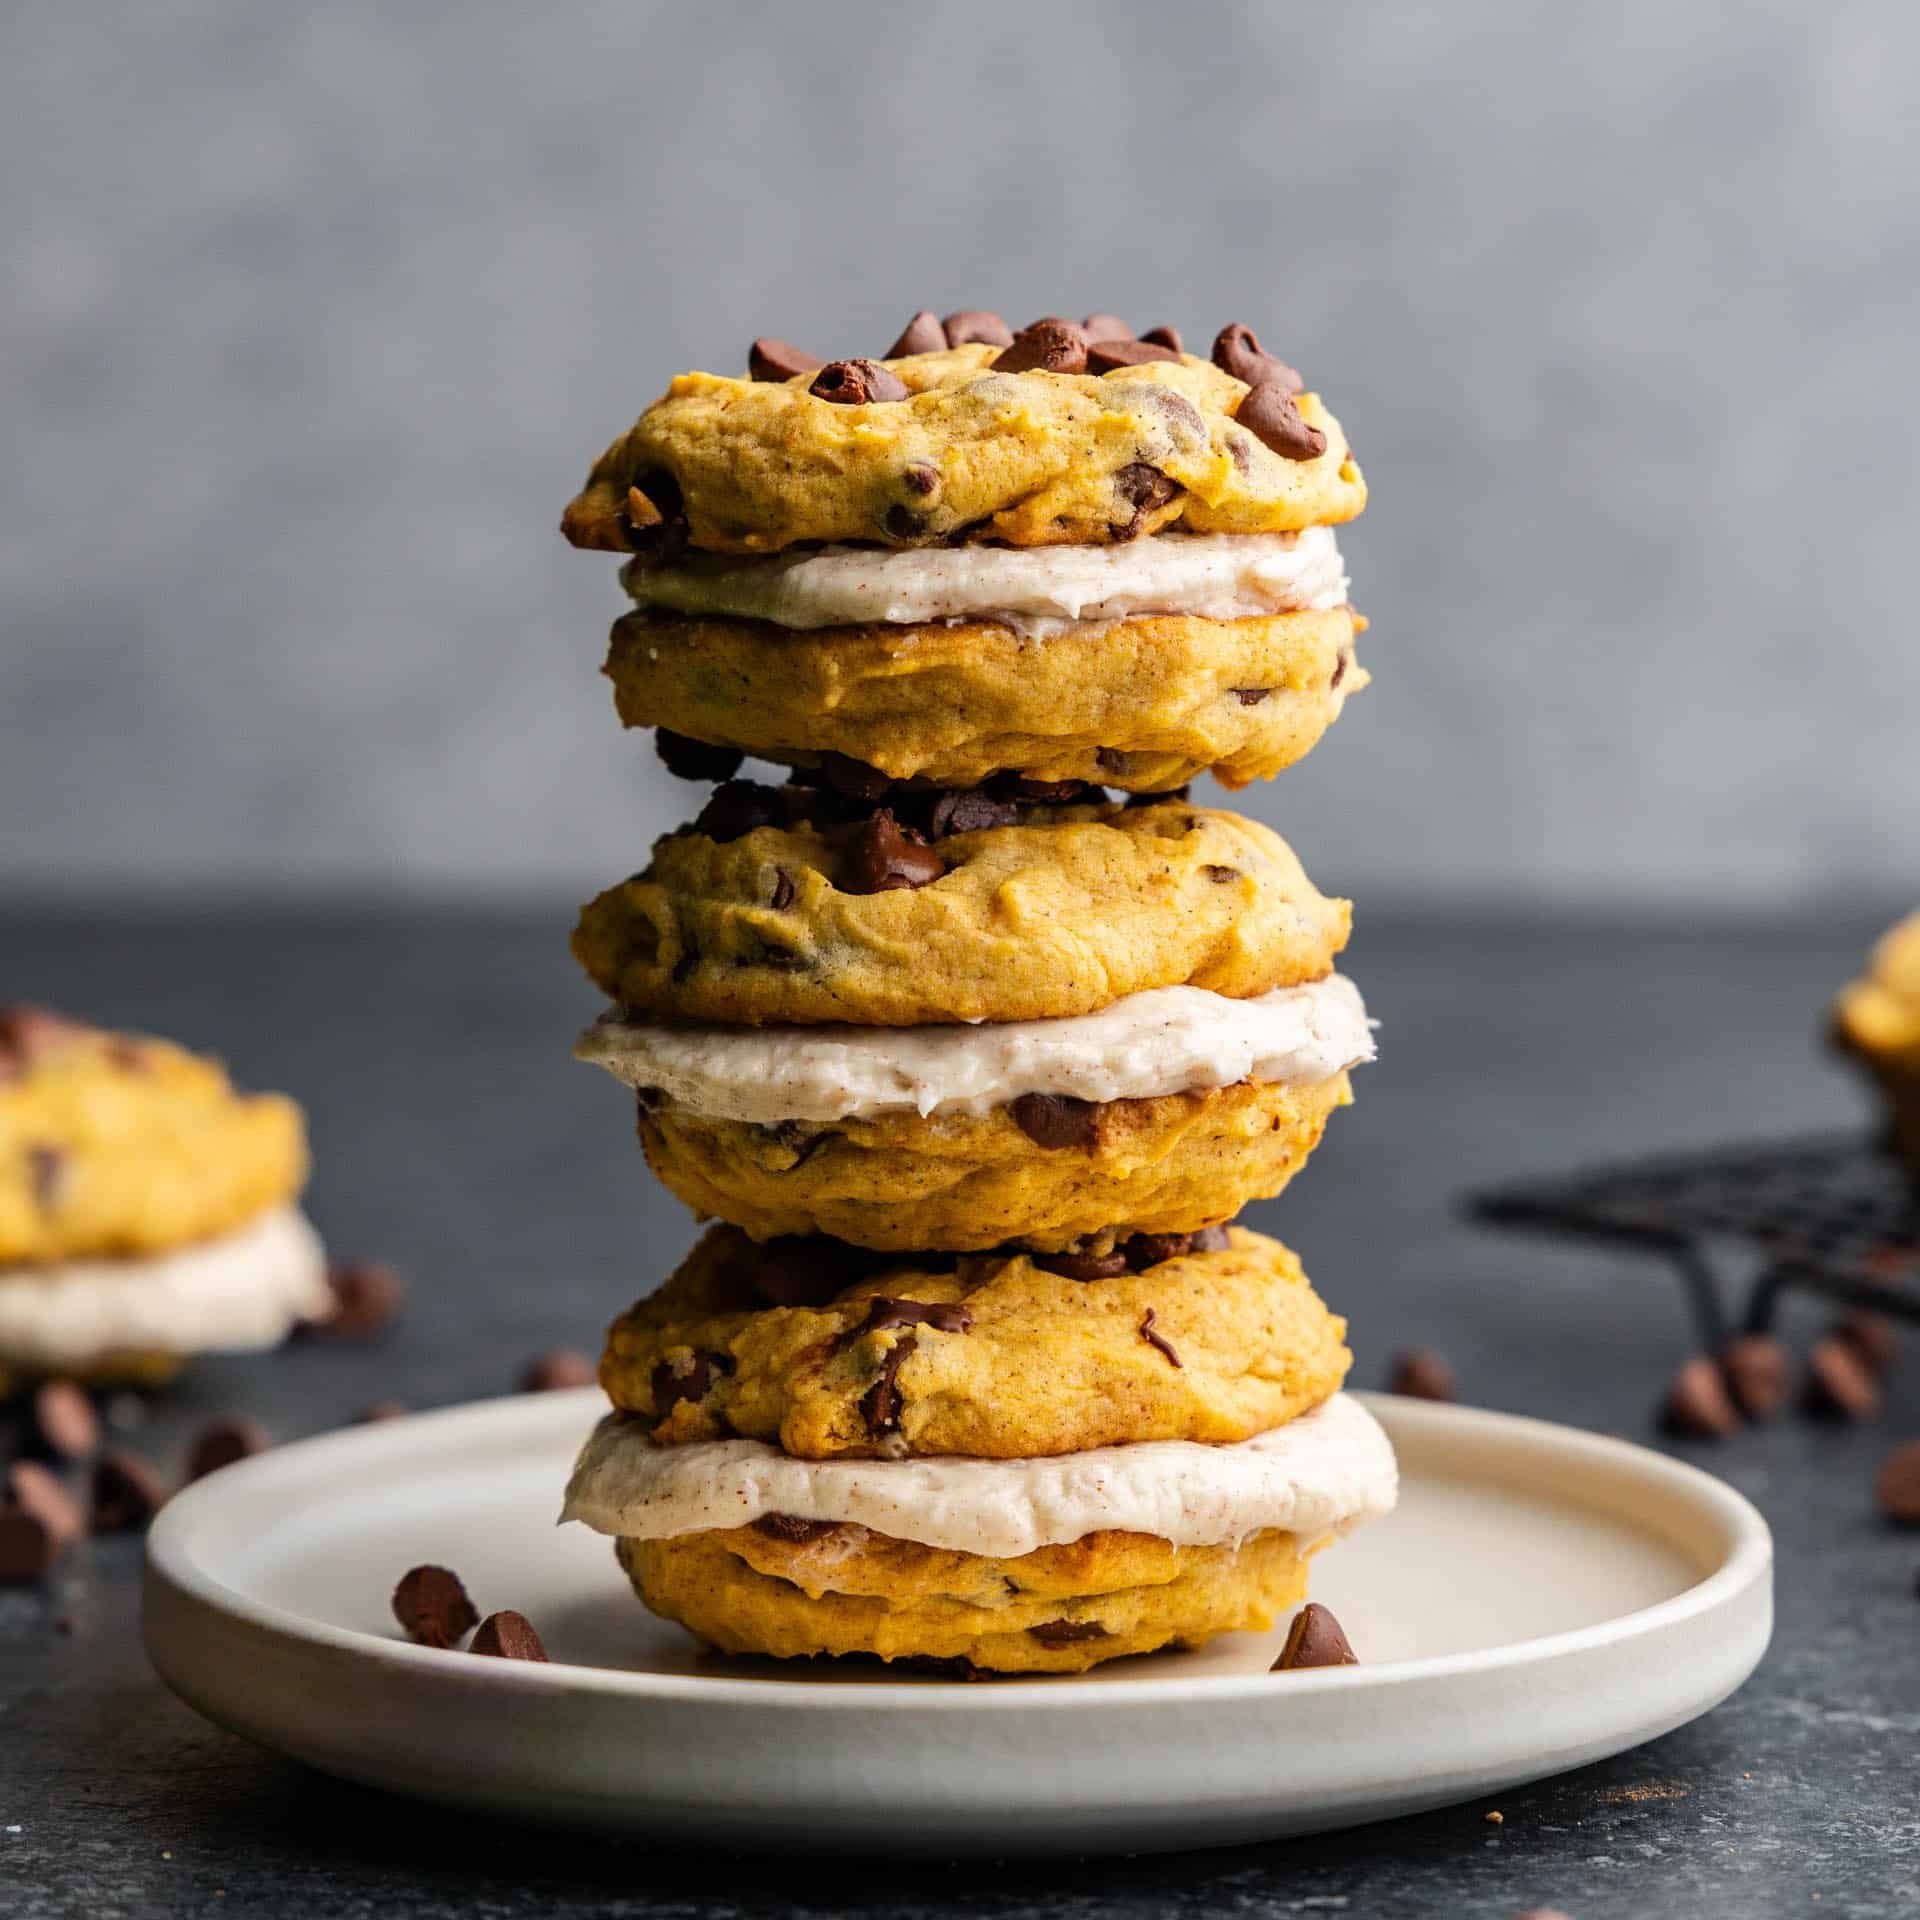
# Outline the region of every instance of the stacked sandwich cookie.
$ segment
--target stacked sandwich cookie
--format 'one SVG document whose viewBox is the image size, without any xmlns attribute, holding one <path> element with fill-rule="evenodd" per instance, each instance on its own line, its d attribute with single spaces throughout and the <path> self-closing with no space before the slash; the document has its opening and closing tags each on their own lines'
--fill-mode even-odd
<svg viewBox="0 0 1920 1920">
<path fill-rule="evenodd" d="M 298 1106 L 280 1095 L 239 1095 L 219 1065 L 162 1040 L 101 1031 L 41 1009 L 0 1007 L 0 1394 L 42 1375 L 66 1375 L 97 1383 L 158 1383 L 195 1352 L 271 1347 L 302 1321 L 326 1319 L 334 1308 L 321 1245 L 297 1204 L 308 1171 L 304 1124 Z"/>
<path fill-rule="evenodd" d="M 630 554 L 607 668 L 624 722 L 650 728 L 671 771 L 714 787 L 695 819 L 582 911 L 574 952 L 614 1005 L 578 1049 L 636 1089 L 641 1141 L 658 1177 L 714 1226 L 663 1288 L 614 1323 L 600 1373 L 615 1408 L 580 1457 L 566 1512 L 611 1535 L 644 1602 L 729 1653 L 875 1655 L 962 1671 L 1063 1671 L 1270 1622 L 1304 1595 L 1309 1554 L 1394 1496 L 1392 1452 L 1368 1415 L 1338 1393 L 1351 1355 L 1290 1251 L 1230 1222 L 1301 1168 L 1373 1045 L 1360 994 L 1335 968 L 1350 922 L 1269 828 L 1186 795 L 1203 770 L 1236 787 L 1297 761 L 1365 683 L 1334 530 L 1366 497 L 1337 422 L 1244 327 L 1227 327 L 1202 361 L 1165 328 L 1139 339 L 1110 316 L 1009 330 L 992 314 L 918 315 L 885 358 L 822 363 L 778 341 L 755 342 L 748 378 L 684 375 L 596 465 L 562 525 L 576 543 Z M 788 769 L 783 785 L 737 777 L 747 756 Z"/>
</svg>

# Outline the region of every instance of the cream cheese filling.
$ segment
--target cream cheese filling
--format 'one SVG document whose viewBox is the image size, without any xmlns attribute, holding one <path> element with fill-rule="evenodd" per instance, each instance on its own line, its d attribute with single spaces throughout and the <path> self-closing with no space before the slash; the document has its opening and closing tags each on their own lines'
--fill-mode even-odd
<svg viewBox="0 0 1920 1920">
<path fill-rule="evenodd" d="M 895 550 L 834 545 L 804 552 L 751 556 L 686 553 L 667 560 L 636 558 L 621 574 L 627 592 L 642 608 L 694 615 L 752 618 L 799 630 L 852 625 L 988 622 L 1009 626 L 1026 638 L 1050 638 L 1073 626 L 1146 615 L 1183 615 L 1226 620 L 1345 605 L 1349 584 L 1333 529 L 1317 526 L 1297 533 L 1238 535 L 1168 533 L 1118 545 L 1021 548 L 974 546 Z"/>
<path fill-rule="evenodd" d="M 1099 1102 L 1162 1096 L 1241 1082 L 1313 1085 L 1373 1057 L 1372 1029 L 1357 987 L 1336 973 L 1316 982 L 1241 1000 L 1187 985 L 1126 995 L 1097 1013 L 1049 1019 L 908 1028 L 670 1026 L 611 1012 L 580 1036 L 575 1055 L 705 1118 L 772 1124 L 787 1119 L 824 1122 L 894 1113 L 978 1115 L 1032 1092 Z"/>
<path fill-rule="evenodd" d="M 332 1309 L 324 1251 L 312 1226 L 297 1207 L 287 1205 L 218 1238 L 151 1256 L 0 1268 L 0 1362 L 33 1371 L 81 1369 L 115 1354 L 259 1349 L 279 1344 L 299 1321 L 324 1319 Z"/>
<path fill-rule="evenodd" d="M 1011 1558 L 1108 1528 L 1153 1535 L 1183 1546 L 1236 1545 L 1257 1532 L 1280 1529 L 1312 1542 L 1393 1508 L 1398 1470 L 1386 1434 L 1358 1402 L 1338 1394 L 1289 1424 L 1234 1446 L 1152 1441 L 1045 1458 L 989 1460 L 947 1456 L 885 1460 L 795 1460 L 764 1442 L 735 1439 L 656 1448 L 642 1423 L 615 1415 L 603 1420 L 585 1444 L 567 1489 L 562 1515 L 608 1535 L 654 1539 L 744 1526 L 769 1513 L 863 1527 L 887 1536 L 986 1557 Z"/>
</svg>

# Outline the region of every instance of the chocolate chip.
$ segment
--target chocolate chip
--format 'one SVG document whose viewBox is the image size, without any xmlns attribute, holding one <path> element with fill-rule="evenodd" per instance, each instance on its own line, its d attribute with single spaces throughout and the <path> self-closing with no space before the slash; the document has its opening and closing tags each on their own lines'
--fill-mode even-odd
<svg viewBox="0 0 1920 1920">
<path fill-rule="evenodd" d="M 699 966 L 700 955 L 697 947 L 690 942 L 676 959 L 670 971 L 670 977 L 673 984 L 683 984 Z"/>
<path fill-rule="evenodd" d="M 826 364 L 822 359 L 779 339 L 762 337 L 751 342 L 748 361 L 750 376 L 755 382 L 781 382 L 822 367 Z"/>
<path fill-rule="evenodd" d="M 1121 1245 L 1130 1271 L 1140 1272 L 1173 1259 L 1186 1257 L 1192 1249 L 1194 1236 L 1187 1234 L 1135 1233 Z"/>
<path fill-rule="evenodd" d="M 1121 804 L 1126 811 L 1160 804 L 1185 802 L 1189 798 L 1190 788 L 1186 784 L 1169 790 L 1157 792 L 1138 792 L 1128 794 Z"/>
<path fill-rule="evenodd" d="M 1092 783 L 1079 780 L 1045 781 L 1022 775 L 996 776 L 996 783 L 1004 793 L 1018 800 L 1032 804 L 1063 805 L 1076 803 L 1084 799 L 1104 797 Z"/>
<path fill-rule="evenodd" d="M 1399 1395 L 1437 1402 L 1451 1402 L 1457 1398 L 1456 1376 L 1452 1367 L 1435 1349 L 1421 1348 L 1404 1351 L 1395 1356 L 1388 1376 L 1387 1391 Z"/>
<path fill-rule="evenodd" d="M 945 861 L 916 833 L 901 828 L 890 810 L 881 808 L 864 823 L 851 844 L 839 890 L 850 894 L 869 895 L 891 890 L 920 888 L 937 880 L 945 873 Z"/>
<path fill-rule="evenodd" d="M 819 1129 L 805 1122 L 790 1119 L 771 1124 L 763 1129 L 777 1144 L 793 1155 L 788 1172 L 803 1165 L 826 1143 L 840 1136 L 832 1130 Z"/>
<path fill-rule="evenodd" d="M 518 1390 L 522 1392 L 539 1392 L 571 1389 L 594 1384 L 597 1378 L 597 1369 L 593 1360 L 582 1351 L 571 1349 L 555 1349 L 536 1355 L 524 1365 L 517 1379 Z"/>
<path fill-rule="evenodd" d="M 963 310 L 946 316 L 942 324 L 947 344 L 952 348 L 975 343 L 1004 347 L 1010 345 L 1014 336 L 1004 320 L 999 314 L 986 310 Z"/>
<path fill-rule="evenodd" d="M 1252 707 L 1261 704 L 1269 698 L 1274 689 L 1257 687 L 1229 689 L 1243 707 Z"/>
<path fill-rule="evenodd" d="M 1035 1144 L 1048 1149 L 1092 1146 L 1097 1134 L 1097 1103 L 1062 1095 L 1030 1093 L 1018 1097 L 1008 1105 L 1011 1118 Z"/>
<path fill-rule="evenodd" d="M 222 1468 L 267 1450 L 272 1441 L 257 1421 L 241 1417 L 229 1417 L 212 1422 L 200 1431 L 189 1449 L 186 1477 L 190 1483 Z"/>
<path fill-rule="evenodd" d="M 760 828 L 788 824 L 789 810 L 779 797 L 779 790 L 748 780 L 729 780 L 716 789 L 693 822 L 692 831 L 724 845 Z"/>
<path fill-rule="evenodd" d="M 1197 409 L 1186 397 L 1170 387 L 1160 383 L 1140 383 L 1127 388 L 1128 396 L 1137 404 L 1163 415 L 1169 427 L 1175 430 L 1175 440 L 1204 447 L 1208 432 Z"/>
<path fill-rule="evenodd" d="M 55 1379 L 42 1382 L 35 1390 L 31 1405 L 31 1428 L 36 1451 L 65 1460 L 79 1460 L 93 1457 L 101 1445 L 101 1424 L 91 1399 L 85 1390 L 71 1380 Z"/>
<path fill-rule="evenodd" d="M 57 1543 L 63 1546 L 80 1537 L 85 1531 L 85 1516 L 59 1476 L 47 1467 L 32 1461 L 16 1461 L 8 1467 L 0 1509 L 24 1510 L 37 1516 Z"/>
<path fill-rule="evenodd" d="M 911 540 L 925 532 L 926 521 L 925 517 L 898 502 L 888 508 L 883 518 L 884 529 L 892 537 L 899 540 Z"/>
<path fill-rule="evenodd" d="M 1327 441 L 1324 431 L 1305 422 L 1292 395 L 1276 384 L 1266 384 L 1253 388 L 1243 401 L 1235 417 L 1239 424 L 1281 457 L 1298 462 L 1314 458 L 1325 452 Z"/>
<path fill-rule="evenodd" d="M 934 492 L 940 481 L 940 471 L 931 464 L 922 462 L 908 466 L 902 476 L 903 482 L 912 493 L 924 497 Z"/>
<path fill-rule="evenodd" d="M 663 1360 L 653 1368 L 650 1378 L 650 1389 L 656 1415 L 663 1418 L 681 1401 L 699 1402 L 707 1398 L 716 1377 L 732 1373 L 734 1366 L 732 1358 L 722 1352 L 694 1353 L 675 1361 Z"/>
<path fill-rule="evenodd" d="M 1165 346 L 1178 356 L 1184 353 L 1183 340 L 1178 330 L 1171 325 L 1161 325 L 1148 330 L 1139 336 L 1147 344 Z"/>
<path fill-rule="evenodd" d="M 1183 489 L 1158 470 L 1147 463 L 1132 463 L 1116 471 L 1115 482 L 1119 517 L 1109 523 L 1110 534 L 1117 540 L 1131 540 L 1141 533 L 1149 516 L 1171 501 Z"/>
<path fill-rule="evenodd" d="M 1158 362 L 1177 362 L 1180 357 L 1173 349 L 1143 340 L 1126 339 L 1097 341 L 1089 345 L 1087 351 L 1087 372 L 1102 376 L 1117 369 Z"/>
<path fill-rule="evenodd" d="M 860 1400 L 860 1410 L 869 1433 L 876 1438 L 883 1438 L 897 1432 L 905 1399 L 897 1383 L 897 1375 L 917 1348 L 917 1337 L 909 1332 L 882 1357 L 877 1378 Z"/>
<path fill-rule="evenodd" d="M 1180 1368 L 1182 1363 L 1176 1350 L 1170 1341 L 1156 1330 L 1156 1315 L 1154 1309 L 1148 1308 L 1145 1313 L 1139 1327 L 1140 1336 L 1158 1351 L 1176 1368 Z"/>
<path fill-rule="evenodd" d="M 751 1523 L 754 1530 L 768 1537 L 794 1544 L 808 1544 L 837 1531 L 838 1522 L 810 1520 L 786 1513 L 775 1512 L 762 1515 Z"/>
<path fill-rule="evenodd" d="M 431 1564 L 415 1566 L 402 1576 L 391 1597 L 392 1612 L 404 1632 L 416 1643 L 435 1649 L 451 1649 L 481 1618 L 459 1577 L 451 1569 Z"/>
<path fill-rule="evenodd" d="M 908 1299 L 876 1295 L 870 1298 L 866 1316 L 862 1323 L 841 1336 L 839 1343 L 843 1348 L 872 1332 L 925 1325 L 944 1332 L 963 1334 L 971 1330 L 973 1322 L 970 1310 L 958 1303 L 926 1303 Z"/>
<path fill-rule="evenodd" d="M 1853 1421 L 1869 1417 L 1880 1411 L 1881 1391 L 1871 1371 L 1855 1349 L 1845 1342 L 1828 1336 L 1815 1343 L 1809 1354 L 1805 1398 L 1806 1411 L 1818 1416 Z"/>
<path fill-rule="evenodd" d="M 44 1579 L 58 1563 L 63 1547 L 41 1515 L 21 1507 L 0 1508 L 0 1586 L 30 1584 Z"/>
<path fill-rule="evenodd" d="M 706 743 L 663 728 L 656 728 L 654 742 L 657 753 L 669 772 L 680 778 L 695 781 L 725 782 L 738 770 L 745 755 L 740 749 Z"/>
<path fill-rule="evenodd" d="M 1132 1270 L 1127 1254 L 1118 1247 L 1104 1254 L 1066 1252 L 1032 1255 L 1033 1264 L 1041 1269 L 1076 1281 L 1087 1282 L 1119 1276 Z"/>
<path fill-rule="evenodd" d="M 1320 1603 L 1310 1601 L 1292 1621 L 1280 1656 L 1269 1671 L 1276 1673 L 1322 1667 L 1358 1665 L 1357 1656 L 1335 1616 Z"/>
<path fill-rule="evenodd" d="M 157 1471 L 141 1457 L 120 1449 L 107 1449 L 94 1464 L 91 1486 L 91 1526 L 95 1534 L 137 1530 L 148 1525 L 168 1499 L 169 1490 Z"/>
<path fill-rule="evenodd" d="M 1920 1525 L 1920 1439 L 1901 1446 L 1889 1455 L 1883 1463 L 1876 1478 L 1876 1496 L 1885 1517 L 1904 1525 Z"/>
<path fill-rule="evenodd" d="M 861 1277 L 873 1255 L 824 1235 L 777 1237 L 758 1244 L 747 1242 L 738 1255 L 737 1272 L 750 1293 L 765 1303 L 783 1307 L 808 1307 L 825 1305 Z"/>
<path fill-rule="evenodd" d="M 405 1296 L 405 1284 L 391 1267 L 378 1261 L 364 1260 L 337 1264 L 330 1269 L 327 1277 L 335 1308 L 330 1318 L 314 1324 L 310 1331 L 327 1339 L 365 1340 L 385 1330 L 399 1312 Z"/>
<path fill-rule="evenodd" d="M 1088 361 L 1086 340 L 1077 325 L 1059 318 L 1049 318 L 1034 322 L 1020 332 L 992 363 L 995 371 L 1013 373 L 1037 370 L 1058 374 L 1078 374 L 1086 372 Z"/>
<path fill-rule="evenodd" d="M 936 841 L 954 835 L 987 830 L 1011 824 L 1017 819 L 1018 809 L 1012 801 L 997 798 L 978 789 L 944 791 L 935 802 L 929 816 L 929 836 Z"/>
<path fill-rule="evenodd" d="M 863 358 L 832 362 L 821 370 L 807 390 L 813 396 L 835 404 L 876 404 L 902 401 L 908 397 L 908 390 L 898 376 L 878 361 Z"/>
<path fill-rule="evenodd" d="M 1791 1365 L 1787 1350 L 1779 1340 L 1760 1334 L 1747 1334 L 1732 1341 L 1721 1355 L 1721 1367 L 1731 1394 L 1741 1413 L 1750 1420 L 1766 1420 L 1778 1413 L 1788 1401 L 1791 1384 Z"/>
<path fill-rule="evenodd" d="M 1351 664 L 1351 655 L 1347 649 L 1342 648 L 1339 653 L 1329 683 L 1330 690 L 1336 689 L 1342 684 Z"/>
<path fill-rule="evenodd" d="M 1203 866 L 1202 870 L 1208 880 L 1214 884 L 1228 884 L 1242 877 L 1241 870 L 1226 865 L 1209 863 Z"/>
<path fill-rule="evenodd" d="M 1711 1358 L 1702 1354 L 1686 1362 L 1673 1377 L 1662 1409 L 1661 1424 L 1670 1433 L 1699 1438 L 1723 1438 L 1736 1432 L 1741 1419 L 1720 1370 Z"/>
<path fill-rule="evenodd" d="M 479 1624 L 468 1647 L 471 1654 L 522 1661 L 547 1663 L 548 1657 L 538 1633 L 524 1615 L 512 1610 L 504 1610 L 490 1615 Z"/>
<path fill-rule="evenodd" d="M 69 1163 L 69 1156 L 60 1147 L 36 1144 L 26 1148 L 30 1185 L 35 1203 L 42 1213 L 49 1213 L 54 1209 Z"/>
<path fill-rule="evenodd" d="M 866 804 L 876 803 L 884 797 L 892 783 L 888 775 L 873 767 L 836 751 L 822 755 L 820 772 L 835 791 Z"/>
<path fill-rule="evenodd" d="M 1106 313 L 1095 313 L 1087 316 L 1080 322 L 1080 331 L 1088 342 L 1131 342 L 1134 337 L 1132 329 L 1117 316 Z"/>
<path fill-rule="evenodd" d="M 790 906 L 795 896 L 795 887 L 790 875 L 782 868 L 776 868 L 774 884 L 769 903 L 773 910 L 783 911 Z"/>
<path fill-rule="evenodd" d="M 1289 394 L 1298 393 L 1305 386 L 1301 377 L 1291 366 L 1264 352 L 1251 328 L 1235 322 L 1222 329 L 1213 344 L 1212 357 L 1214 364 L 1252 388 L 1269 384 L 1281 387 Z"/>
<path fill-rule="evenodd" d="M 1032 1626 L 1026 1630 L 1029 1636 L 1043 1646 L 1052 1649 L 1109 1637 L 1110 1630 L 1097 1621 L 1073 1621 L 1062 1618 Z"/>
<path fill-rule="evenodd" d="M 948 346 L 947 335 L 938 317 L 929 310 L 922 309 L 914 314 L 894 343 L 881 358 L 888 360 L 941 351 Z"/>
<path fill-rule="evenodd" d="M 83 1024 L 43 1008 L 14 1002 L 0 1007 L 0 1082 L 13 1079 L 93 1030 Z"/>
<path fill-rule="evenodd" d="M 1851 1347 L 1873 1375 L 1884 1379 L 1899 1359 L 1901 1335 L 1893 1320 L 1886 1315 L 1862 1309 L 1853 1309 L 1840 1317 L 1827 1329 L 1829 1336 Z"/>
</svg>

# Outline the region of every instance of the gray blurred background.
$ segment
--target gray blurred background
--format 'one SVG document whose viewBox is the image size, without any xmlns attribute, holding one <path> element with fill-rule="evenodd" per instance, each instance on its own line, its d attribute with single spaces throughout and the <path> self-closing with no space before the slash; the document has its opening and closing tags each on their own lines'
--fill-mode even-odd
<svg viewBox="0 0 1920 1920">
<path fill-rule="evenodd" d="M 1449 6 L 833 6 L 60 4 L 28 0 L 0 26 L 0 441 L 0 885 L 28 894 L 577 896 L 625 872 L 692 800 L 616 722 L 596 668 L 618 598 L 612 560 L 567 551 L 553 524 L 592 456 L 683 366 L 734 370 L 757 331 L 833 354 L 881 350 L 914 307 L 999 306 L 1013 318 L 1106 307 L 1204 339 L 1236 317 L 1305 369 L 1350 427 L 1376 501 L 1348 545 L 1376 683 L 1311 760 L 1249 803 L 1293 836 L 1323 884 L 1379 899 L 1756 906 L 1920 893 L 1920 654 L 1904 629 L 1920 506 L 1912 415 L 1920 280 L 1920 11 L 1910 5 L 1642 0 L 1595 9 L 1464 0 Z"/>
</svg>

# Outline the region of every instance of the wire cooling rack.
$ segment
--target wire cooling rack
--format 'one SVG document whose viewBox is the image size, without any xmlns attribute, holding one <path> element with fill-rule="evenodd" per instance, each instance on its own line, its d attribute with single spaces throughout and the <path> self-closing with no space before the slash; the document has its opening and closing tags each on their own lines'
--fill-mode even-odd
<svg viewBox="0 0 1920 1920">
<path fill-rule="evenodd" d="M 1768 1330 L 1783 1292 L 1799 1290 L 1844 1304 L 1920 1320 L 1920 1184 L 1911 1170 L 1873 1137 L 1832 1135 L 1756 1143 L 1634 1161 L 1470 1193 L 1463 1201 L 1468 1218 L 1487 1225 L 1639 1250 L 1667 1259 L 1685 1285 L 1706 1351 L 1718 1351 L 1735 1332 Z M 1727 1266 L 1736 1260 L 1747 1268 L 1745 1306 L 1736 1317 L 1726 1309 Z"/>
</svg>

